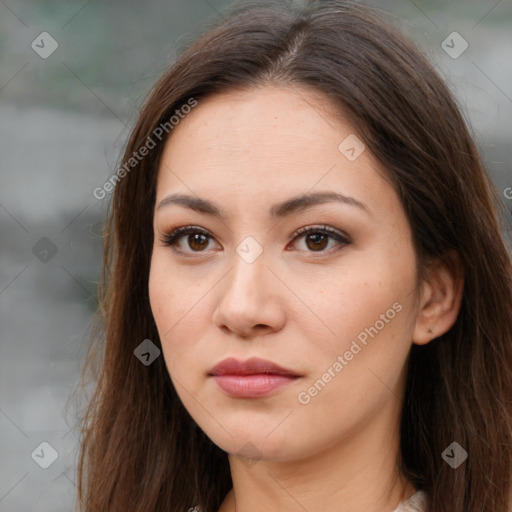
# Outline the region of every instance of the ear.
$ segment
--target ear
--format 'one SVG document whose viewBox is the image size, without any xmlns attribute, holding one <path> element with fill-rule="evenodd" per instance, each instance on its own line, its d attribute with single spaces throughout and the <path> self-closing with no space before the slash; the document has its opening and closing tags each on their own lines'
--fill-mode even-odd
<svg viewBox="0 0 512 512">
<path fill-rule="evenodd" d="M 451 249 L 446 255 L 445 262 L 438 259 L 430 265 L 428 276 L 422 283 L 420 298 L 415 326 L 413 333 L 413 342 L 418 345 L 423 345 L 447 332 L 455 323 L 459 313 L 462 299 L 464 283 L 464 271 L 458 254 Z"/>
</svg>

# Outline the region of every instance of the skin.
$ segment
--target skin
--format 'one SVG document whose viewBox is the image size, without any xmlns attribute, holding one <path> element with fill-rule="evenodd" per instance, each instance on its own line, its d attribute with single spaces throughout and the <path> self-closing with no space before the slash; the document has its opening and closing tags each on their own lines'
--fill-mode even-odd
<svg viewBox="0 0 512 512">
<path fill-rule="evenodd" d="M 149 282 L 150 303 L 163 346 L 163 355 L 173 383 L 187 410 L 211 440 L 228 453 L 234 486 L 219 508 L 220 512 L 246 511 L 392 511 L 416 489 L 398 475 L 395 463 L 399 445 L 399 419 L 407 359 L 412 343 L 424 344 L 447 331 L 456 322 L 463 285 L 440 263 L 423 284 L 416 281 L 416 260 L 410 227 L 399 198 L 384 176 L 382 167 L 367 149 L 352 162 L 337 147 L 354 129 L 335 113 L 327 98 L 309 90 L 270 85 L 251 90 L 225 92 L 203 100 L 174 128 L 164 150 L 158 174 L 156 205 L 171 193 L 184 193 L 210 200 L 226 211 L 228 218 L 221 219 L 174 204 L 155 209 L 153 250 Z M 263 398 L 232 398 L 222 391 L 208 373 L 216 363 L 230 356 L 244 360 L 255 355 L 300 373 L 301 378 Z M 397 302 L 403 307 L 306 405 L 299 402 L 298 394 L 308 390 L 349 348 L 360 332 L 372 326 Z M 371 214 L 353 206 L 332 202 L 314 206 L 278 220 L 269 217 L 270 207 L 302 192 L 334 191 L 364 202 Z M 174 250 L 159 240 L 172 229 L 189 225 L 205 228 L 212 236 L 202 241 L 184 234 Z M 350 239 L 347 246 L 330 237 L 322 245 L 310 234 L 290 239 L 300 227 L 327 225 Z M 250 264 L 235 249 L 250 235 L 264 251 Z"/>
</svg>

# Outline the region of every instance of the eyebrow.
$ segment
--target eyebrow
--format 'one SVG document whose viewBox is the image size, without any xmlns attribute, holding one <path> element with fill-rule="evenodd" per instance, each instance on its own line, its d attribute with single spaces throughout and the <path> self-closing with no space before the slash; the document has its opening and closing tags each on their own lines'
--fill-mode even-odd
<svg viewBox="0 0 512 512">
<path fill-rule="evenodd" d="M 296 212 L 303 211 L 314 206 L 332 202 L 336 202 L 357 208 L 369 215 L 373 217 L 373 214 L 366 204 L 354 198 L 330 191 L 325 192 L 307 193 L 295 196 L 283 202 L 276 204 L 271 207 L 269 212 L 271 217 L 275 219 L 282 218 Z M 157 210 L 173 204 L 179 205 L 193 210 L 197 212 L 218 217 L 224 218 L 228 217 L 224 211 L 212 202 L 201 198 L 183 194 L 172 194 L 164 198 L 157 206 Z"/>
</svg>

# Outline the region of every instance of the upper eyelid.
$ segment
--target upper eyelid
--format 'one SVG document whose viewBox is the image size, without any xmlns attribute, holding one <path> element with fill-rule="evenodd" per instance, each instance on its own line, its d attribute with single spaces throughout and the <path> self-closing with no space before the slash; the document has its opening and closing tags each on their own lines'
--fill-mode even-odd
<svg viewBox="0 0 512 512">
<path fill-rule="evenodd" d="M 297 228 L 289 238 L 291 239 L 298 236 L 306 234 L 310 231 L 316 230 L 317 231 L 327 231 L 330 235 L 337 234 L 344 238 L 348 239 L 349 235 L 338 229 L 325 224 L 307 224 L 307 225 Z M 177 231 L 182 231 L 181 235 L 186 236 L 187 231 L 199 232 L 213 239 L 217 238 L 208 229 L 195 225 L 183 225 L 167 230 L 169 231 L 164 230 L 163 236 L 169 236 L 173 234 L 177 234 L 180 235 Z"/>
<path fill-rule="evenodd" d="M 344 238 L 348 239 L 350 237 L 342 231 L 336 228 L 329 226 L 325 224 L 321 225 L 322 224 L 315 224 L 311 225 L 307 225 L 300 228 L 297 228 L 291 238 L 305 234 L 306 234 L 310 231 L 319 231 L 317 232 L 326 231 L 330 235 L 336 234 Z"/>
<path fill-rule="evenodd" d="M 352 240 L 350 236 L 338 229 L 325 224 L 309 224 L 296 229 L 293 234 L 289 237 L 290 242 L 302 238 L 311 232 L 320 232 L 324 231 L 327 236 L 342 244 L 348 245 L 352 244 Z M 160 240 L 167 246 L 176 246 L 178 241 L 187 235 L 197 233 L 202 234 L 216 243 L 219 244 L 215 237 L 208 229 L 195 225 L 183 225 L 171 229 L 166 233 L 163 234 Z M 171 237 L 173 237 L 172 245 L 164 242 Z M 199 254 L 206 251 L 190 251 L 190 252 Z M 319 254 L 323 252 L 330 252 L 328 251 L 319 251 Z"/>
</svg>

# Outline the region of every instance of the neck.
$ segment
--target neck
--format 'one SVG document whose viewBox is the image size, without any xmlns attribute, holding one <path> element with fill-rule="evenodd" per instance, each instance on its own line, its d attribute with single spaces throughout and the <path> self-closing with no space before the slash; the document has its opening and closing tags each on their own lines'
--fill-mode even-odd
<svg viewBox="0 0 512 512">
<path fill-rule="evenodd" d="M 399 474 L 396 464 L 399 445 L 398 425 L 389 435 L 378 420 L 348 436 L 339 443 L 320 453 L 294 460 L 279 461 L 262 459 L 251 464 L 233 455 L 229 455 L 233 485 L 218 512 L 258 512 L 262 510 L 273 512 L 288 510 L 315 512 L 391 512 L 403 501 L 415 493 L 415 488 Z"/>
</svg>

